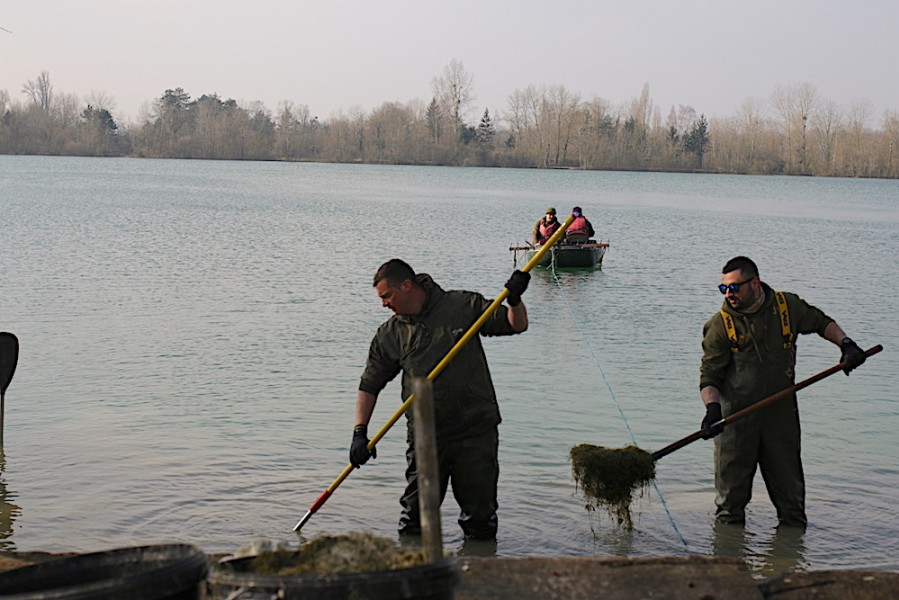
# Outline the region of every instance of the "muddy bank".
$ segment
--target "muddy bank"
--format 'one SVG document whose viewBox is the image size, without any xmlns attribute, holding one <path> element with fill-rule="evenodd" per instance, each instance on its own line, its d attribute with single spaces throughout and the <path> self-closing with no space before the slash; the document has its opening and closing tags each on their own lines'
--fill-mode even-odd
<svg viewBox="0 0 899 600">
<path fill-rule="evenodd" d="M 669 600 L 758 600 L 772 598 L 779 600 L 881 600 L 885 598 L 899 598 L 899 574 L 878 572 L 834 571 L 788 574 L 762 581 L 755 579 L 743 561 L 729 558 L 562 558 L 529 557 L 525 558 L 461 558 L 462 578 L 456 590 L 455 600 L 510 600 L 524 598 L 539 598 L 553 600 L 583 600 L 601 598 L 608 600 L 662 599 Z"/>
<path fill-rule="evenodd" d="M 509 558 L 459 557 L 460 580 L 455 590 L 455 600 L 518 600 L 526 598 L 539 598 L 549 600 L 585 600 L 599 597 L 609 600 L 663 599 L 678 600 L 755 600 L 775 598 L 779 600 L 880 600 L 884 598 L 899 598 L 899 573 L 852 571 L 825 571 L 785 574 L 764 580 L 755 579 L 743 561 L 730 558 L 602 558 L 592 557 L 558 558 L 536 557 Z M 0 552 L 0 571 L 54 559 L 75 556 L 70 554 Z M 209 555 L 210 565 L 224 556 Z"/>
</svg>

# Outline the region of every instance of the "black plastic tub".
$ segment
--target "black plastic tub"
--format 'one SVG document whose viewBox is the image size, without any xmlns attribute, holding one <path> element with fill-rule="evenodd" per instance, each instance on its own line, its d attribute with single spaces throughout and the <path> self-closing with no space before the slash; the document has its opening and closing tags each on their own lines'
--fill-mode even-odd
<svg viewBox="0 0 899 600">
<path fill-rule="evenodd" d="M 459 582 L 459 565 L 455 558 L 447 559 L 437 564 L 398 570 L 343 574 L 282 576 L 256 573 L 250 569 L 253 557 L 227 559 L 212 567 L 207 577 L 209 598 L 213 600 L 268 600 L 272 598 L 287 600 L 304 600 L 313 598 L 317 600 L 452 600 L 454 587 Z"/>
<path fill-rule="evenodd" d="M 0 573 L 0 600 L 196 600 L 202 597 L 207 569 L 207 558 L 204 552 L 192 545 L 179 545 L 175 544 L 123 548 L 51 560 Z"/>
</svg>

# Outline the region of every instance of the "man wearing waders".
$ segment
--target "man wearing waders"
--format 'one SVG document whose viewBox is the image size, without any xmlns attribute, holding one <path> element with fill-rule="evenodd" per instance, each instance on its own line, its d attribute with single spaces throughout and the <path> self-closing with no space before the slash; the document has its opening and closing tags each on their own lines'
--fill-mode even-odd
<svg viewBox="0 0 899 600">
<path fill-rule="evenodd" d="M 379 327 L 372 342 L 357 394 L 355 426 L 350 451 L 350 463 L 357 468 L 377 455 L 366 448 L 369 442 L 367 429 L 379 392 L 402 370 L 402 399 L 412 395 L 413 377 L 426 377 L 493 303 L 479 293 L 460 290 L 444 291 L 428 274 L 417 274 L 403 260 L 391 259 L 377 270 L 373 284 L 383 306 L 392 310 L 394 315 Z M 497 534 L 498 426 L 501 420 L 494 389 L 480 338 L 476 335 L 466 344 L 433 382 L 434 411 L 441 504 L 451 481 L 454 496 L 460 507 L 459 523 L 467 539 L 493 540 Z M 508 290 L 507 307 L 501 306 L 486 320 L 478 332 L 485 336 L 511 335 L 525 331 L 528 326 L 527 310 L 521 299 L 530 279 L 530 273 L 515 271 L 505 285 Z M 400 502 L 402 509 L 399 525 L 400 534 L 421 534 L 412 412 L 407 410 L 407 486 Z"/>
<path fill-rule="evenodd" d="M 784 398 L 723 428 L 719 423 L 723 418 L 793 385 L 795 380 L 796 335 L 815 333 L 840 347 L 846 375 L 865 361 L 865 355 L 832 318 L 792 293 L 775 291 L 760 279 L 756 264 L 748 258 L 738 255 L 724 266 L 719 290 L 725 297 L 722 309 L 704 324 L 700 376 L 700 394 L 707 411 L 701 425 L 705 439 L 715 437 L 716 518 L 719 522 L 744 524 L 745 509 L 751 497 L 753 478 L 758 465 L 770 498 L 776 509 L 779 526 L 806 527 L 804 475 L 800 456 L 800 427 L 796 395 Z"/>
</svg>

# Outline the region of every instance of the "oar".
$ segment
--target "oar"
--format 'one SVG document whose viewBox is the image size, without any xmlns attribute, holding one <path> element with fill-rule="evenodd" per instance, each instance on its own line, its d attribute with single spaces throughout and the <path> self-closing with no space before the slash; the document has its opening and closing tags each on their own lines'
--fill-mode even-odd
<svg viewBox="0 0 899 600">
<path fill-rule="evenodd" d="M 427 377 L 427 381 L 433 381 L 445 368 L 478 331 L 509 295 L 509 290 L 504 287 L 501 292 L 486 310 L 430 373 Z M 356 468 L 350 463 L 320 496 L 307 511 L 301 520 L 294 526 L 293 531 L 299 531 L 315 512 L 316 513 L 348 475 Z M 527 272 L 537 265 L 545 254 L 563 235 L 573 221 L 575 217 L 571 215 L 521 270 Z M 387 432 L 406 411 L 411 405 L 414 398 L 413 393 L 408 398 L 380 430 L 372 437 L 367 446 L 369 450 L 374 449 L 376 445 Z"/>
<path fill-rule="evenodd" d="M 18 339 L 14 334 L 7 332 L 0 332 L 0 447 L 2 447 L 3 441 L 3 437 L 5 405 L 5 392 L 11 381 L 16 368 L 18 356 L 19 346 Z"/>
<path fill-rule="evenodd" d="M 786 397 L 843 369 L 845 365 L 842 362 L 836 365 L 755 403 L 718 421 L 712 427 L 724 427 L 770 404 Z M 699 430 L 682 439 L 671 444 L 662 449 L 652 453 L 652 460 L 655 461 L 703 437 L 705 431 Z M 865 351 L 865 356 L 869 357 L 882 351 L 883 347 L 879 344 Z"/>
</svg>

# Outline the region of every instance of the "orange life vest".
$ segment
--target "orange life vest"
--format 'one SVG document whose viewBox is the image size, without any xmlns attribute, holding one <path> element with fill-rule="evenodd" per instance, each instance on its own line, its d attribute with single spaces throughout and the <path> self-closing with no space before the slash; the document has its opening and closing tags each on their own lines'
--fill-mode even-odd
<svg viewBox="0 0 899 600">
<path fill-rule="evenodd" d="M 589 230 L 585 216 L 579 216 L 574 219 L 572 223 L 567 230 L 567 235 L 581 234 L 589 237 Z"/>
<path fill-rule="evenodd" d="M 538 243 L 543 244 L 560 228 L 561 224 L 557 221 L 547 224 L 545 220 L 541 220 L 539 228 L 539 234 Z"/>
</svg>

